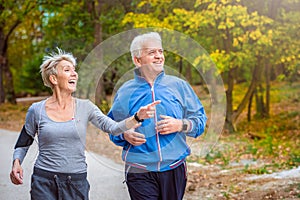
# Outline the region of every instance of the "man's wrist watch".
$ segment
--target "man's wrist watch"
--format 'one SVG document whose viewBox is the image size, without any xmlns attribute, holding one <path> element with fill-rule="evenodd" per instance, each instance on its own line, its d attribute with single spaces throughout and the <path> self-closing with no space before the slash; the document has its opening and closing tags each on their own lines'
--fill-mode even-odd
<svg viewBox="0 0 300 200">
<path fill-rule="evenodd" d="M 134 115 L 135 120 L 139 123 L 144 121 L 144 119 L 140 119 L 137 115 L 137 111 Z"/>
<path fill-rule="evenodd" d="M 183 119 L 182 122 L 182 130 L 181 131 L 183 132 L 187 132 L 188 128 L 188 122 L 187 121 Z"/>
</svg>

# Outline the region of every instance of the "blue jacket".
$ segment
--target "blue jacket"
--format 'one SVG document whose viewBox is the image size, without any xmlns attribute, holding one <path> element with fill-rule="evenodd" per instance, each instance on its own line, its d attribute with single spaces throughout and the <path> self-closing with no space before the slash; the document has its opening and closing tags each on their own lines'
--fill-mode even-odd
<svg viewBox="0 0 300 200">
<path fill-rule="evenodd" d="M 189 155 L 191 151 L 189 146 L 186 142 L 186 136 L 190 136 L 195 138 L 202 134 L 204 131 L 207 118 L 203 106 L 195 93 L 189 84 L 185 81 L 177 77 L 168 75 L 162 72 L 158 75 L 152 87 L 145 79 L 138 74 L 139 70 L 135 69 L 135 78 L 124 83 L 115 96 L 113 104 L 108 114 L 114 120 L 119 121 L 133 115 L 142 106 L 144 106 L 156 100 L 161 100 L 160 104 L 156 105 L 155 118 L 145 119 L 141 126 L 136 129 L 136 132 L 144 134 L 147 142 L 139 146 L 133 146 L 125 140 L 123 134 L 116 136 L 110 135 L 110 138 L 115 144 L 123 147 L 122 158 L 128 165 L 151 171 L 165 171 L 175 168 L 185 161 L 185 158 Z M 156 122 L 160 120 L 160 115 L 166 115 L 178 119 L 188 119 L 192 126 L 191 131 L 187 133 L 177 132 L 166 135 L 162 135 L 156 131 L 155 126 Z"/>
</svg>

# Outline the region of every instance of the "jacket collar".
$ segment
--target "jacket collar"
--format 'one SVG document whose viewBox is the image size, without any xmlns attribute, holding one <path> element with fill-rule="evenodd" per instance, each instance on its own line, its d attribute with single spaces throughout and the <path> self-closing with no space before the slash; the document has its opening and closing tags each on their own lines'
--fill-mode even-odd
<svg viewBox="0 0 300 200">
<path fill-rule="evenodd" d="M 141 75 L 139 68 L 135 68 L 134 71 L 134 77 L 136 81 L 141 82 L 147 82 L 145 78 L 142 76 Z M 154 81 L 154 83 L 159 82 L 165 75 L 165 74 L 164 70 L 160 72 L 157 76 Z"/>
</svg>

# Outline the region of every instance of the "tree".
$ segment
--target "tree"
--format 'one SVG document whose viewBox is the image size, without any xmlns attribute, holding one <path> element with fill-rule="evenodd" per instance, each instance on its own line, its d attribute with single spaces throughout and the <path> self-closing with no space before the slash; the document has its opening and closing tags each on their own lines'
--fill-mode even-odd
<svg viewBox="0 0 300 200">
<path fill-rule="evenodd" d="M 163 18 L 159 16 L 154 16 L 153 12 L 148 14 L 146 13 L 128 13 L 124 19 L 125 23 L 133 23 L 135 27 L 148 26 L 154 26 L 165 27 L 181 31 L 191 36 L 195 39 L 207 49 L 213 58 L 217 58 L 216 63 L 220 70 L 227 86 L 226 94 L 227 98 L 226 128 L 230 131 L 235 130 L 234 125 L 240 114 L 247 104 L 256 86 L 257 81 L 261 73 L 258 64 L 255 68 L 256 57 L 262 52 L 260 52 L 266 45 L 270 45 L 271 32 L 267 31 L 266 26 L 273 22 L 268 18 L 263 16 L 259 16 L 257 12 L 249 13 L 246 7 L 242 6 L 239 1 L 229 0 L 216 1 L 200 0 L 195 5 L 196 9 L 173 8 L 171 12 Z M 237 72 L 252 66 L 254 74 L 249 88 L 240 104 L 234 110 L 233 99 L 233 93 L 235 81 L 237 80 Z M 220 66 L 217 64 L 224 63 Z"/>
<path fill-rule="evenodd" d="M 261 80 L 258 84 L 258 86 L 255 90 L 256 102 L 256 116 L 261 117 L 268 117 L 270 114 L 270 99 L 271 81 L 275 80 L 278 77 L 287 77 L 291 74 L 297 74 L 297 55 L 299 55 L 299 26 L 297 22 L 299 18 L 300 0 L 290 1 L 273 0 L 263 1 L 257 1 L 243 1 L 242 4 L 248 7 L 250 11 L 256 11 L 260 14 L 268 17 L 274 21 L 268 25 L 268 30 L 272 32 L 272 45 L 265 46 L 261 52 L 259 61 L 263 67 Z M 248 112 L 252 112 L 250 108 Z M 279 70 L 283 68 L 283 71 Z M 274 48 L 279 47 L 281 48 Z"/>
<path fill-rule="evenodd" d="M 0 6 L 0 14 L 1 12 L 0 19 L 0 104 L 4 103 L 5 99 L 12 103 L 16 103 L 16 99 L 15 94 L 13 82 L 13 76 L 9 66 L 8 54 L 9 44 L 10 37 L 14 34 L 14 32 L 19 25 L 25 20 L 27 16 L 31 14 L 37 6 L 37 4 L 35 1 L 31 1 L 15 1 L 14 2 L 8 1 L 1 1 Z"/>
</svg>

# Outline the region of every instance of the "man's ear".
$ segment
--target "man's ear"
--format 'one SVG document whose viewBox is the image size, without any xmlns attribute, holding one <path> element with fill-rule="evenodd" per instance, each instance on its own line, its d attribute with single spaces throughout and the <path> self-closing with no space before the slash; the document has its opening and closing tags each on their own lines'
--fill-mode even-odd
<svg viewBox="0 0 300 200">
<path fill-rule="evenodd" d="M 57 77 L 54 75 L 50 75 L 49 78 L 50 82 L 54 85 L 57 84 Z"/>
<path fill-rule="evenodd" d="M 133 61 L 134 61 L 135 66 L 140 67 L 141 67 L 142 63 L 141 65 L 141 59 L 137 57 L 134 57 Z"/>
</svg>

